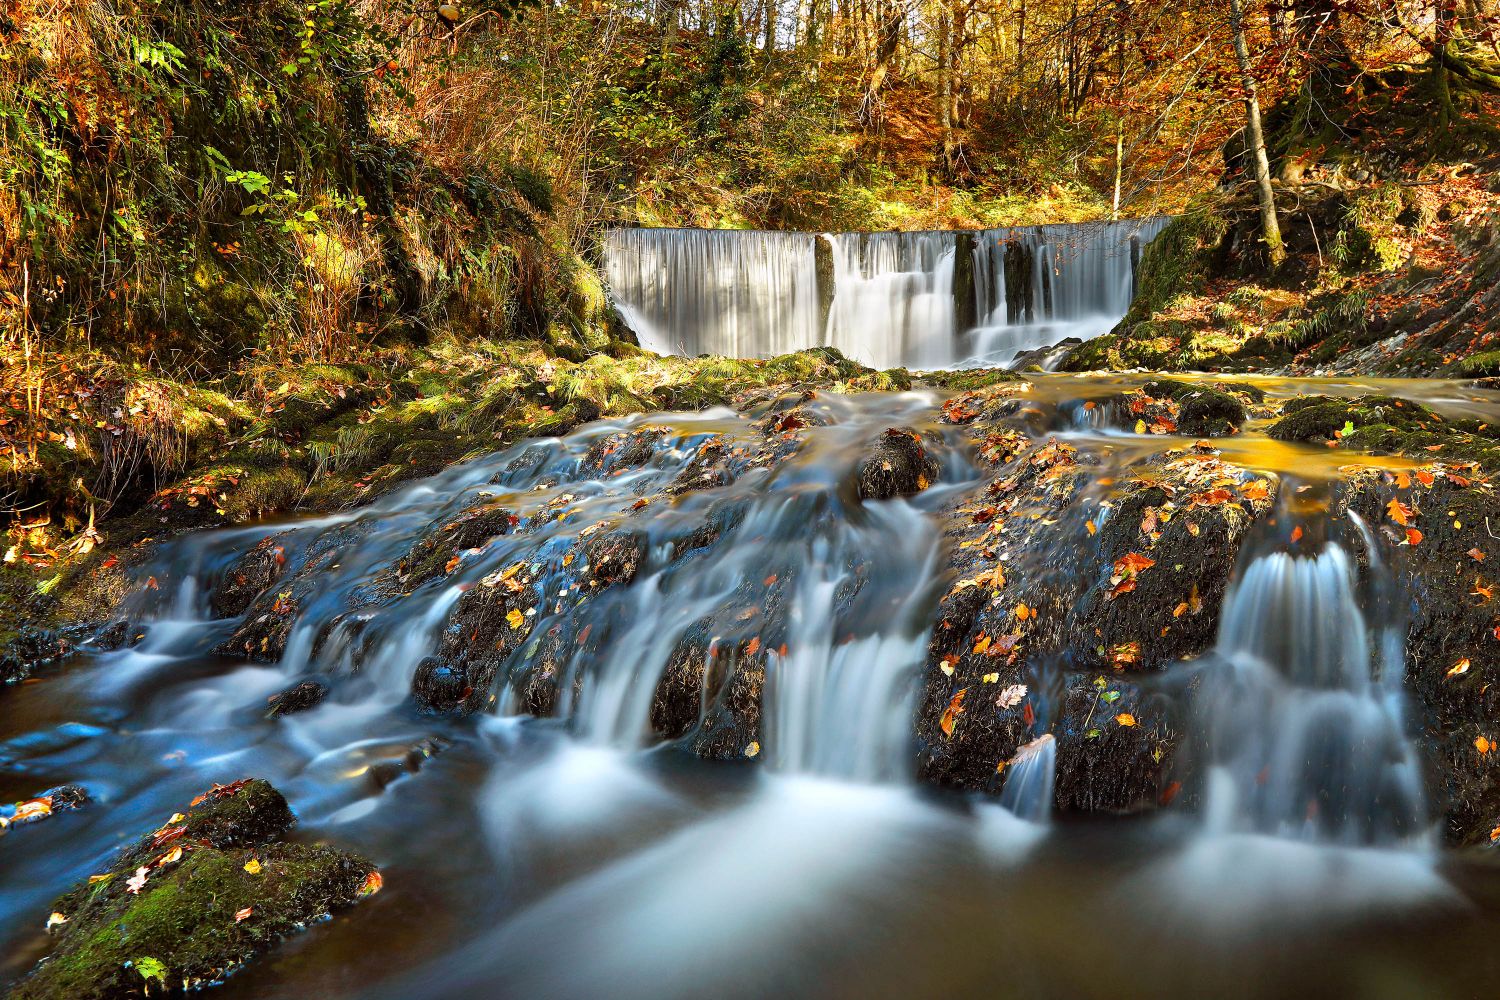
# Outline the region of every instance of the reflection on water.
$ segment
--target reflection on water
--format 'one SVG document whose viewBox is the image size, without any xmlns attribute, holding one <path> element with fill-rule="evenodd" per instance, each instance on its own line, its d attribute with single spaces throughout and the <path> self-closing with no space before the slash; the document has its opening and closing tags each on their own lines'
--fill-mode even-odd
<svg viewBox="0 0 1500 1000">
<path fill-rule="evenodd" d="M 911 690 L 942 575 L 941 504 L 976 481 L 954 431 L 936 422 L 937 395 L 821 400 L 802 454 L 774 471 L 750 468 L 735 483 L 645 507 L 646 557 L 635 584 L 543 607 L 539 629 L 593 627 L 605 638 L 557 667 L 578 684 L 552 720 L 510 715 L 511 695 L 467 720 L 417 713 L 408 696 L 415 665 L 439 642 L 462 595 L 498 568 L 525 560 L 554 595 L 567 581 L 563 560 L 588 525 L 626 520 L 634 501 L 680 476 L 715 434 L 747 447 L 761 431 L 729 411 L 602 424 L 451 470 L 355 512 L 294 522 L 284 544 L 293 565 L 333 538 L 340 546 L 277 666 L 249 665 L 210 654 L 239 622 L 209 618 L 203 583 L 277 528 L 263 526 L 190 536 L 164 551 L 147 640 L 136 649 L 81 658 L 67 669 L 6 693 L 0 720 L 0 794 L 17 799 L 62 782 L 84 783 L 99 802 L 0 840 L 0 973 L 16 976 L 45 951 L 49 901 L 212 782 L 263 775 L 288 795 L 307 839 L 325 838 L 370 855 L 386 873 L 386 890 L 230 979 L 224 997 L 844 997 L 1477 996 L 1500 979 L 1500 872 L 1481 859 L 1439 857 L 1414 844 L 1420 808 L 1370 827 L 1369 790 L 1412 787 L 1389 665 L 1389 644 L 1353 619 L 1370 610 L 1337 546 L 1301 560 L 1262 552 L 1229 602 L 1219 651 L 1254 691 L 1206 725 L 1223 742 L 1209 761 L 1225 773 L 1265 770 L 1288 799 L 1225 803 L 1210 786 L 1207 817 L 1174 810 L 1144 821 L 1046 821 L 1055 746 L 1045 739 L 1019 757 L 1002 804 L 936 793 L 909 784 Z M 784 577 L 784 639 L 767 659 L 762 746 L 728 761 L 702 761 L 652 736 L 651 693 L 678 636 L 774 577 Z M 484 497 L 506 503 L 525 525 L 436 580 L 368 600 L 369 585 L 427 529 Z M 1191 442 L 1074 426 L 1062 404 L 1140 383 L 1127 377 L 1038 377 L 1029 393 L 1042 433 L 1067 431 L 1107 481 L 1140 456 Z M 939 436 L 940 482 L 917 499 L 859 503 L 848 484 L 864 443 L 900 423 Z M 1225 455 L 1264 471 L 1318 480 L 1317 450 L 1268 443 L 1252 429 L 1225 444 Z M 673 543 L 726 498 L 745 503 L 737 534 L 710 558 L 672 559 Z M 1359 823 L 1308 816 L 1297 775 L 1318 745 L 1316 776 L 1369 776 L 1368 788 L 1338 778 Z M 642 464 L 600 472 L 582 459 L 603 438 L 650 424 L 666 430 Z M 328 679 L 334 692 L 314 711 L 266 720 L 266 698 L 309 675 Z M 1495 410 L 1495 399 L 1446 383 L 1421 385 L 1423 403 Z M 341 633 L 331 624 L 363 594 L 361 627 Z M 1293 620 L 1306 591 L 1326 614 L 1317 623 Z M 1312 740 L 1321 726 L 1358 737 L 1350 747 Z M 1271 394 L 1309 391 L 1307 382 L 1258 381 Z M 502 689 L 532 655 L 523 648 L 496 683 Z M 1332 696 L 1342 708 L 1320 716 L 1315 702 Z M 554 517 L 561 495 L 576 516 Z"/>
</svg>

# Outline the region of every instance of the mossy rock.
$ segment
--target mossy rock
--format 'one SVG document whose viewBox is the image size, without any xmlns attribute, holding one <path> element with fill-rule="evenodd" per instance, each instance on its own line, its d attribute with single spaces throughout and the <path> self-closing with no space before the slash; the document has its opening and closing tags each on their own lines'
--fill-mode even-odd
<svg viewBox="0 0 1500 1000">
<path fill-rule="evenodd" d="M 1418 403 L 1388 396 L 1370 395 L 1351 399 L 1322 396 L 1303 397 L 1287 401 L 1281 418 L 1266 433 L 1276 440 L 1314 442 L 1336 441 L 1338 445 L 1371 452 L 1450 462 L 1476 462 L 1487 469 L 1500 468 L 1500 429 L 1471 419 L 1450 420 Z"/>
<path fill-rule="evenodd" d="M 283 797 L 265 781 L 256 779 L 212 789 L 181 819 L 170 821 L 122 853 L 106 874 L 94 877 L 57 900 L 53 909 L 67 919 L 57 926 L 58 943 L 51 954 L 10 995 L 17 1000 L 134 997 L 150 992 L 187 990 L 213 984 L 277 942 L 378 886 L 368 860 L 331 847 L 277 842 L 295 821 Z"/>
</svg>

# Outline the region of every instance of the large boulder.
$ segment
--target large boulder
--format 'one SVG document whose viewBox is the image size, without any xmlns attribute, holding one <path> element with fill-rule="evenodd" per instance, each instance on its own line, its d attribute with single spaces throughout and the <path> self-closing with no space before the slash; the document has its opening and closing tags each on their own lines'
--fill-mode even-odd
<svg viewBox="0 0 1500 1000">
<path fill-rule="evenodd" d="M 917 431 L 904 427 L 887 429 L 876 443 L 870 454 L 860 461 L 856 470 L 858 493 L 861 498 L 878 500 L 911 495 L 926 489 L 938 476 L 941 467 L 929 450 L 929 445 Z"/>
<path fill-rule="evenodd" d="M 368 860 L 332 847 L 283 841 L 295 820 L 284 798 L 264 780 L 244 780 L 211 789 L 120 853 L 109 869 L 56 900 L 48 925 L 56 940 L 51 953 L 10 995 L 21 1000 L 62 1000 L 80 997 L 125 998 L 208 986 L 291 934 L 378 889 L 382 879 Z"/>
</svg>

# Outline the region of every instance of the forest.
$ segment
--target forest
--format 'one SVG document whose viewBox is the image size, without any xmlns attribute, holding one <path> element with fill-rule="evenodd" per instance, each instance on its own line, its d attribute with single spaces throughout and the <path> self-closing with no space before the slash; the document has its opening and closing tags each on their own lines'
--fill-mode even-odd
<svg viewBox="0 0 1500 1000">
<path fill-rule="evenodd" d="M 1500 927 L 1500 498 L 1500 3 L 1484 0 L 8 0 L 0 4 L 0 811 L 0 985 L 12 998 L 156 997 L 208 988 L 229 997 L 911 997 L 1475 996 L 1500 980 L 1490 939 Z"/>
</svg>

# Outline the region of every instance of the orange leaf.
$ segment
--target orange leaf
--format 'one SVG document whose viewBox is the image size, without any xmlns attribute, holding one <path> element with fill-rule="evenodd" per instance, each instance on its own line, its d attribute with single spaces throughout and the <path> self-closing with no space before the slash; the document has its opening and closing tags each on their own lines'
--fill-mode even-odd
<svg viewBox="0 0 1500 1000">
<path fill-rule="evenodd" d="M 1294 543 L 1299 542 L 1303 535 L 1303 528 L 1299 525 L 1294 527 L 1290 537 L 1291 542 Z"/>
<path fill-rule="evenodd" d="M 1415 474 L 1417 480 L 1424 486 L 1430 487 L 1434 483 L 1434 478 L 1433 474 L 1424 470 L 1418 470 Z"/>
<path fill-rule="evenodd" d="M 1421 531 L 1413 527 L 1409 527 L 1406 531 L 1406 540 L 1408 545 L 1415 546 L 1419 544 L 1422 540 L 1423 536 Z"/>
<path fill-rule="evenodd" d="M 963 702 L 968 688 L 962 688 L 952 697 L 949 704 L 940 718 L 940 728 L 945 735 L 951 737 L 955 727 L 957 716 L 964 713 Z"/>
<path fill-rule="evenodd" d="M 1412 509 L 1394 497 L 1387 506 L 1387 513 L 1391 520 L 1402 526 L 1408 525 L 1413 513 Z"/>
<path fill-rule="evenodd" d="M 991 644 L 990 636 L 982 634 L 976 641 L 973 647 L 973 653 L 977 655 L 985 653 L 989 648 Z"/>
<path fill-rule="evenodd" d="M 1483 562 L 1486 557 L 1485 553 L 1477 547 L 1469 549 L 1467 553 L 1471 558 L 1477 562 Z"/>
<path fill-rule="evenodd" d="M 246 907 L 235 912 L 235 922 L 237 923 L 241 922 L 250 917 L 253 911 L 253 907 Z"/>
<path fill-rule="evenodd" d="M 1019 620 L 1024 621 L 1031 617 L 1034 617 L 1035 612 L 1023 603 L 1017 605 L 1015 611 L 1015 615 Z"/>
<path fill-rule="evenodd" d="M 1445 677 L 1450 678 L 1460 676 L 1467 673 L 1470 670 L 1471 662 L 1469 658 L 1462 658 L 1446 671 Z"/>
<path fill-rule="evenodd" d="M 752 638 L 746 647 L 745 652 L 747 656 L 754 656 L 758 651 L 761 645 L 759 635 Z"/>
<path fill-rule="evenodd" d="M 1127 728 L 1137 726 L 1137 721 L 1133 715 L 1128 713 L 1121 713 L 1115 716 L 1115 721 L 1121 726 Z"/>
</svg>

